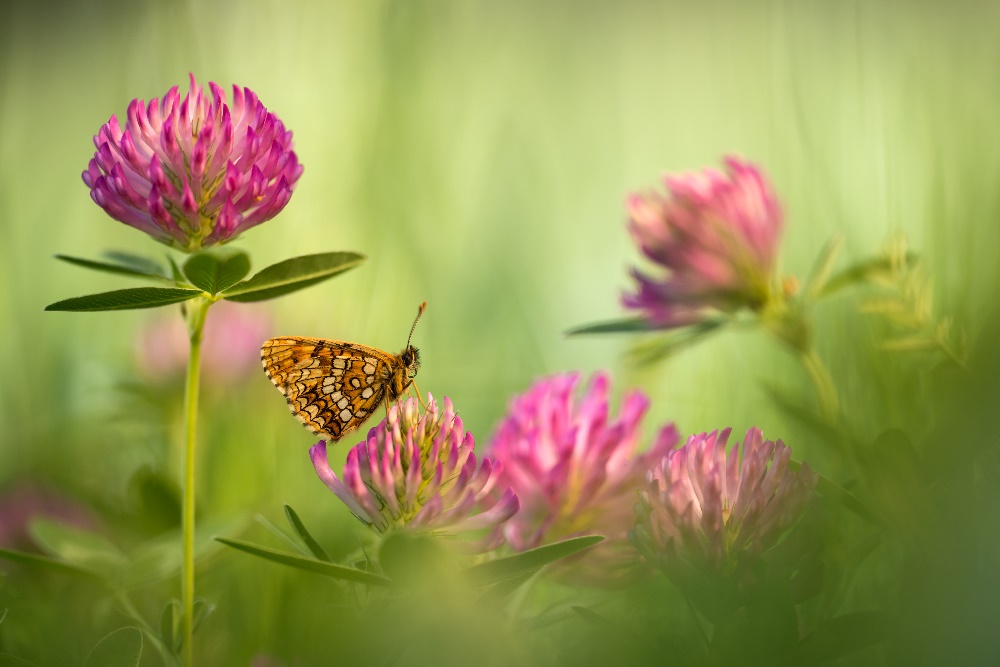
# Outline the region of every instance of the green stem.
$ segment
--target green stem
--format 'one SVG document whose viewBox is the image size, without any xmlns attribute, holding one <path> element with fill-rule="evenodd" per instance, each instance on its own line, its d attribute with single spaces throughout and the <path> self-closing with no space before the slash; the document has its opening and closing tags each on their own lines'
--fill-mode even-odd
<svg viewBox="0 0 1000 667">
<path fill-rule="evenodd" d="M 839 398 L 831 376 L 814 349 L 800 350 L 799 357 L 816 391 L 824 417 L 831 422 L 834 422 L 839 414 Z"/>
<path fill-rule="evenodd" d="M 182 584 L 182 663 L 184 667 L 193 667 L 193 614 L 195 583 L 194 556 L 195 522 L 195 493 L 196 433 L 202 332 L 207 311 L 212 302 L 207 299 L 200 298 L 192 301 L 188 313 L 188 330 L 190 338 L 190 348 L 185 387 L 185 410 L 186 416 L 184 488 L 182 516 L 183 545 Z"/>
</svg>

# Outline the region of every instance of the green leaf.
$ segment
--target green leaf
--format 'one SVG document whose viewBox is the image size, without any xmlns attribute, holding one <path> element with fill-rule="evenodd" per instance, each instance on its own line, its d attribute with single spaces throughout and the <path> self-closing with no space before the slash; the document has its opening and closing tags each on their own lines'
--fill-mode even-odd
<svg viewBox="0 0 1000 667">
<path fill-rule="evenodd" d="M 30 522 L 29 530 L 33 538 L 43 550 L 66 561 L 110 578 L 114 577 L 125 564 L 125 556 L 116 546 L 99 534 L 72 527 L 42 518 Z"/>
<path fill-rule="evenodd" d="M 765 382 L 763 386 L 769 397 L 785 415 L 810 430 L 816 442 L 826 445 L 836 452 L 838 456 L 848 456 L 852 448 L 863 446 L 860 442 L 846 433 L 839 430 L 813 409 L 802 404 L 802 392 L 795 393 L 792 389 L 784 389 L 775 384 Z"/>
<path fill-rule="evenodd" d="M 617 629 L 612 623 L 602 616 L 585 607 L 576 605 L 571 606 L 571 610 L 586 621 L 596 626 L 604 628 L 610 628 Z"/>
<path fill-rule="evenodd" d="M 858 516 L 876 525 L 885 527 L 885 522 L 862 502 L 843 488 L 828 478 L 817 473 L 818 479 L 816 490 L 823 496 L 833 498 Z M 796 461 L 794 468 L 800 465 Z"/>
<path fill-rule="evenodd" d="M 709 335 L 720 330 L 727 320 L 723 319 L 711 319 L 679 329 L 673 330 L 651 340 L 639 342 L 628 352 L 628 362 L 633 365 L 646 365 L 661 361 L 687 347 L 694 345 Z"/>
<path fill-rule="evenodd" d="M 820 294 L 827 283 L 834 263 L 843 244 L 843 235 L 838 233 L 827 242 L 814 264 L 805 285 L 804 290 L 807 299 L 813 300 Z"/>
<path fill-rule="evenodd" d="M 181 628 L 183 611 L 181 602 L 176 599 L 171 599 L 165 607 L 161 616 L 160 630 L 161 634 L 161 639 L 171 652 L 176 653 L 180 650 L 182 641 Z"/>
<path fill-rule="evenodd" d="M 505 600 L 519 588 L 536 575 L 536 572 L 525 572 L 500 581 L 491 586 L 479 597 L 478 602 L 483 605 L 488 607 L 502 604 Z"/>
<path fill-rule="evenodd" d="M 137 667 L 141 658 L 143 641 L 140 629 L 136 627 L 124 627 L 110 633 L 101 640 L 87 658 L 84 667 Z"/>
<path fill-rule="evenodd" d="M 220 251 L 204 252 L 193 255 L 184 263 L 183 270 L 184 274 L 193 285 L 213 295 L 230 288 L 241 280 L 249 273 L 251 265 L 250 257 L 247 253 L 233 248 Z"/>
<path fill-rule="evenodd" d="M 894 270 L 893 262 L 890 257 L 880 256 L 859 262 L 836 274 L 826 282 L 822 288 L 817 291 L 816 298 L 821 298 L 829 296 L 845 288 L 862 283 L 891 277 Z M 907 253 L 905 259 L 906 268 L 911 268 L 918 263 L 919 257 L 914 253 Z"/>
<path fill-rule="evenodd" d="M 656 327 L 652 325 L 644 318 L 631 318 L 584 325 L 568 330 L 565 335 L 571 336 L 575 335 L 588 334 L 631 333 L 636 333 L 656 331 Z"/>
<path fill-rule="evenodd" d="M 270 532 L 303 555 L 308 557 L 310 553 L 301 543 L 270 521 L 265 516 L 258 514 L 255 518 L 256 521 Z"/>
<path fill-rule="evenodd" d="M 144 465 L 137 469 L 128 481 L 127 494 L 129 503 L 149 535 L 180 528 L 182 507 L 181 500 L 181 490 L 176 482 L 166 475 Z"/>
<path fill-rule="evenodd" d="M 331 559 L 319 544 L 311 535 L 302 522 L 293 508 L 289 504 L 284 504 L 285 516 L 295 531 L 303 541 L 315 558 L 325 562 L 331 562 Z"/>
<path fill-rule="evenodd" d="M 162 267 L 151 260 L 129 255 L 108 253 L 115 261 L 99 261 L 59 254 L 54 257 L 58 259 L 82 267 L 105 272 L 136 277 L 157 279 L 163 281 L 169 280 Z"/>
<path fill-rule="evenodd" d="M 216 604 L 208 602 L 205 598 L 198 597 L 193 601 L 192 620 L 192 632 L 196 632 L 210 615 L 216 610 Z"/>
<path fill-rule="evenodd" d="M 0 559 L 27 565 L 32 566 L 39 566 L 55 570 L 63 573 L 76 574 L 81 574 L 89 576 L 94 576 L 98 574 L 92 570 L 61 560 L 37 554 L 8 549 L 0 548 Z"/>
<path fill-rule="evenodd" d="M 108 311 L 150 308 L 180 303 L 202 294 L 202 290 L 180 288 L 141 287 L 124 289 L 72 298 L 57 302 L 46 306 L 45 311 Z"/>
<path fill-rule="evenodd" d="M 176 283 L 184 283 L 185 278 L 179 266 L 172 256 L 166 255 L 167 260 L 170 266 L 172 279 Z"/>
<path fill-rule="evenodd" d="M 506 557 L 478 564 L 467 569 L 466 573 L 475 584 L 482 585 L 491 584 L 526 573 L 535 571 L 550 563 L 579 552 L 603 541 L 605 537 L 598 535 L 593 535 L 573 538 L 547 545 Z"/>
<path fill-rule="evenodd" d="M 180 530 L 170 531 L 137 546 L 128 553 L 128 561 L 121 579 L 121 585 L 128 589 L 148 586 L 168 579 L 179 573 L 182 563 L 182 534 Z M 199 519 L 194 544 L 196 562 L 222 547 L 212 537 L 217 534 L 235 532 L 243 529 L 246 523 L 245 517 L 239 516 L 233 518 L 219 518 L 211 517 Z"/>
<path fill-rule="evenodd" d="M 241 302 L 251 302 L 275 298 L 315 284 L 360 265 L 366 258 L 359 254 L 351 252 L 330 252 L 292 258 L 264 268 L 248 280 L 240 282 L 222 293 L 226 300 Z"/>
<path fill-rule="evenodd" d="M 4 653 L 0 653 L 0 667 L 38 667 L 36 664 L 21 658 Z"/>
<path fill-rule="evenodd" d="M 118 265 L 126 267 L 149 274 L 154 274 L 166 277 L 166 274 L 160 264 L 155 260 L 142 256 L 123 251 L 112 251 L 104 251 L 102 254 L 105 258 Z"/>
<path fill-rule="evenodd" d="M 880 643 L 889 639 L 892 631 L 891 617 L 886 612 L 856 612 L 835 618 L 821 626 L 802 640 L 789 664 L 816 664 L 825 663 Z"/>
<path fill-rule="evenodd" d="M 643 318 L 624 319 L 581 326 L 565 333 L 570 336 L 584 334 L 654 333 L 659 332 L 660 336 L 637 345 L 630 353 L 630 363 L 638 365 L 648 364 L 659 361 L 683 348 L 691 345 L 730 322 L 732 318 L 720 316 L 702 321 L 685 327 L 673 329 L 665 329 L 655 326 Z"/>
<path fill-rule="evenodd" d="M 312 559 L 292 553 L 279 551 L 239 540 L 216 537 L 217 541 L 231 547 L 271 561 L 330 577 L 350 581 L 372 585 L 388 585 L 390 581 L 382 576 L 356 569 Z"/>
</svg>

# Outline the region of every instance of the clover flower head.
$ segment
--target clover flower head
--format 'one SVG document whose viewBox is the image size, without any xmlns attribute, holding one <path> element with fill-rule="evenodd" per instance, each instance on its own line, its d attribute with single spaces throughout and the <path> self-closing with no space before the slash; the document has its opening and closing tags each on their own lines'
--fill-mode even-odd
<svg viewBox="0 0 1000 667">
<path fill-rule="evenodd" d="M 488 456 L 478 463 L 474 450 L 474 435 L 465 431 L 461 418 L 456 415 L 451 401 L 445 397 L 440 407 L 429 393 L 426 410 L 421 414 L 417 399 L 411 398 L 390 407 L 387 418 L 369 431 L 367 438 L 349 451 L 341 481 L 328 465 L 325 440 L 310 448 L 310 455 L 318 476 L 357 518 L 380 534 L 397 529 L 425 530 L 450 534 L 488 530 L 486 537 L 464 546 L 473 551 L 489 551 L 503 542 L 501 526 L 518 512 L 519 500 L 510 487 L 494 498 L 490 494 L 500 478 L 503 466 Z M 473 515 L 477 507 L 484 510 Z"/>
<path fill-rule="evenodd" d="M 637 490 L 642 486 L 646 471 L 675 445 L 679 437 L 672 423 L 662 429 L 649 451 L 639 452 L 641 421 L 650 404 L 648 398 L 637 390 L 625 395 L 617 419 L 610 416 L 610 378 L 602 372 L 594 375 L 586 392 L 577 400 L 573 397 L 580 378 L 576 372 L 540 379 L 528 391 L 512 400 L 508 413 L 494 435 L 487 451 L 504 465 L 500 485 L 509 485 L 518 493 L 522 510 L 504 526 L 508 542 L 517 550 L 529 549 L 550 541 L 583 534 L 603 534 L 607 539 L 580 561 L 593 566 L 583 577 L 596 583 L 635 565 L 636 557 L 627 540 Z"/>
<path fill-rule="evenodd" d="M 632 275 L 637 284 L 635 293 L 626 293 L 621 300 L 625 308 L 639 311 L 650 324 L 658 328 L 681 327 L 704 320 L 715 311 L 731 312 L 743 307 L 758 310 L 768 302 L 772 291 L 774 264 L 783 224 L 781 209 L 766 175 L 754 165 L 735 156 L 725 159 L 726 174 L 714 169 L 665 178 L 666 193 L 654 192 L 631 195 L 627 202 L 630 232 L 642 253 L 665 271 L 665 276 L 655 277 L 634 268 Z"/>
<path fill-rule="evenodd" d="M 690 567 L 713 572 L 732 571 L 741 564 L 750 562 L 776 545 L 780 539 L 803 515 L 819 477 L 804 463 L 796 469 L 791 466 L 791 450 L 780 441 L 764 440 L 761 430 L 751 427 L 743 441 L 741 458 L 737 442 L 727 454 L 726 449 L 731 429 L 691 435 L 683 446 L 671 451 L 649 472 L 647 488 L 641 495 L 639 519 L 632 537 L 637 548 L 651 561 L 667 573 L 682 576 Z"/>
<path fill-rule="evenodd" d="M 189 92 L 182 98 L 176 85 L 161 98 L 147 102 L 136 99 L 129 104 L 124 129 L 114 114 L 93 139 L 97 150 L 82 176 L 94 201 L 112 217 L 146 233 L 161 242 L 187 252 L 233 240 L 242 232 L 274 217 L 284 208 L 302 171 L 292 147 L 292 134 L 273 113 L 269 112 L 250 89 L 234 85 L 231 103 L 220 86 L 210 82 L 208 95 L 191 74 Z"/>
</svg>

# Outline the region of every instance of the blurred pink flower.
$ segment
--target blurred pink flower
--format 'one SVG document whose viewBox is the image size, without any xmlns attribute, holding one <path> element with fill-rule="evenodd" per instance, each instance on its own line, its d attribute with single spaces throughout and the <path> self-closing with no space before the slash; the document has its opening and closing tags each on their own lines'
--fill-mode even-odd
<svg viewBox="0 0 1000 667">
<path fill-rule="evenodd" d="M 750 428 L 743 441 L 741 460 L 736 443 L 727 455 L 726 448 L 731 429 L 689 436 L 685 445 L 668 453 L 649 473 L 647 490 L 642 493 L 640 516 L 632 537 L 636 546 L 646 558 L 670 575 L 689 580 L 690 568 L 712 572 L 732 571 L 742 560 L 751 562 L 777 544 L 779 540 L 802 516 L 819 478 L 805 462 L 796 470 L 790 466 L 791 450 L 780 441 L 765 441 L 759 428 Z"/>
<path fill-rule="evenodd" d="M 627 202 L 630 232 L 643 254 L 667 271 L 665 276 L 656 278 L 633 268 L 632 274 L 637 283 L 637 291 L 623 295 L 622 303 L 626 308 L 639 310 L 652 325 L 661 328 L 680 327 L 698 322 L 709 316 L 713 310 L 732 311 L 744 307 L 760 310 L 771 295 L 775 257 L 783 225 L 781 211 L 773 190 L 764 173 L 752 164 L 735 157 L 727 157 L 725 174 L 713 169 L 663 179 L 668 193 L 631 194 Z"/>
<path fill-rule="evenodd" d="M 32 548 L 35 546 L 29 531 L 30 522 L 37 518 L 45 518 L 82 529 L 90 529 L 95 527 L 97 522 L 92 514 L 81 504 L 43 486 L 27 483 L 22 483 L 4 491 L 0 496 L 0 547 L 18 549 Z"/>
<path fill-rule="evenodd" d="M 220 301 L 213 306 L 206 319 L 202 343 L 202 374 L 208 383 L 225 384 L 260 369 L 260 342 L 267 338 L 270 327 L 270 319 L 266 307 Z M 134 345 L 136 362 L 141 371 L 152 380 L 162 382 L 182 377 L 186 368 L 189 349 L 188 335 L 182 319 L 177 317 L 156 316 L 145 324 L 137 334 Z"/>
<path fill-rule="evenodd" d="M 418 401 L 412 397 L 389 408 L 389 416 L 369 431 L 367 440 L 350 449 L 341 481 L 329 466 L 325 440 L 310 448 L 310 456 L 320 478 L 357 518 L 380 534 L 399 528 L 421 529 L 450 534 L 489 529 L 489 534 L 477 542 L 466 545 L 471 551 L 485 552 L 502 544 L 501 526 L 518 511 L 519 503 L 514 491 L 508 488 L 495 500 L 488 496 L 499 478 L 502 470 L 499 464 L 486 457 L 477 467 L 473 435 L 465 431 L 461 418 L 456 416 L 451 401 L 446 397 L 441 410 L 429 393 L 426 411 L 420 414 Z M 473 515 L 474 508 L 486 504 L 483 512 Z"/>
<path fill-rule="evenodd" d="M 608 375 L 596 373 L 578 404 L 572 397 L 580 375 L 571 373 L 538 380 L 526 393 L 515 398 L 486 451 L 504 465 L 499 484 L 512 486 L 521 501 L 521 510 L 504 528 L 507 540 L 517 551 L 532 548 L 544 543 L 584 534 L 600 534 L 608 538 L 577 563 L 584 577 L 599 583 L 631 570 L 638 560 L 626 537 L 633 520 L 633 507 L 647 470 L 678 442 L 678 433 L 672 423 L 661 430 L 648 452 L 638 453 L 640 423 L 650 402 L 639 390 L 625 395 L 617 421 L 610 421 Z"/>
<path fill-rule="evenodd" d="M 82 176 L 95 202 L 112 217 L 149 234 L 158 241 L 187 252 L 232 240 L 245 230 L 270 219 L 285 207 L 303 170 L 292 149 L 292 135 L 277 117 L 266 109 L 251 90 L 234 85 L 232 105 L 227 104 L 225 93 L 216 83 L 209 83 L 211 94 L 206 96 L 191 74 L 189 91 L 182 101 L 176 85 L 160 100 L 133 100 L 129 106 L 124 131 L 114 114 L 93 139 L 97 150 Z"/>
</svg>

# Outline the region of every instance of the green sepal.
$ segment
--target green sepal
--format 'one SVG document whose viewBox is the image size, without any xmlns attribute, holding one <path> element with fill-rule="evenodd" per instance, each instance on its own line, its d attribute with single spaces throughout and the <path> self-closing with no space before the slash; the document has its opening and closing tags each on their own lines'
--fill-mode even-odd
<svg viewBox="0 0 1000 667">
<path fill-rule="evenodd" d="M 264 268 L 249 279 L 238 283 L 221 294 L 227 300 L 241 302 L 254 302 L 278 297 L 318 283 L 360 265 L 366 258 L 359 254 L 351 252 L 328 252 L 291 258 Z"/>
<path fill-rule="evenodd" d="M 203 252 L 190 256 L 183 265 L 183 273 L 192 285 L 207 292 L 213 296 L 233 286 L 241 280 L 249 273 L 251 266 L 251 261 L 248 254 L 235 248 L 227 248 L 210 252 Z"/>
<path fill-rule="evenodd" d="M 142 633 L 139 628 L 130 626 L 121 628 L 110 633 L 103 638 L 91 652 L 83 667 L 137 667 L 141 657 L 143 644 Z"/>
<path fill-rule="evenodd" d="M 315 558 L 325 562 L 331 562 L 331 559 L 325 551 L 313 537 L 305 527 L 298 515 L 290 505 L 285 504 L 284 507 L 286 517 L 289 523 Z"/>
<path fill-rule="evenodd" d="M 109 261 L 93 260 L 60 254 L 56 254 L 55 258 L 68 263 L 94 270 L 133 277 L 148 278 L 164 281 L 170 280 L 161 266 L 152 260 L 142 257 L 132 255 L 125 253 L 109 252 L 105 254 Z"/>
<path fill-rule="evenodd" d="M 45 311 L 66 311 L 85 312 L 125 310 L 151 308 L 170 305 L 186 301 L 203 293 L 201 290 L 180 288 L 142 287 L 138 288 L 130 288 L 66 299 L 46 306 Z"/>
<path fill-rule="evenodd" d="M 598 535 L 592 535 L 573 538 L 529 550 L 510 556 L 478 564 L 466 569 L 465 573 L 476 585 L 488 585 L 527 573 L 535 571 L 548 564 L 579 552 L 603 541 L 605 537 Z"/>
<path fill-rule="evenodd" d="M 228 546 L 268 560 L 318 574 L 338 579 L 372 585 L 390 585 L 390 580 L 382 576 L 357 569 L 338 565 L 302 556 L 292 553 L 279 551 L 239 540 L 216 537 L 216 540 Z"/>
</svg>

